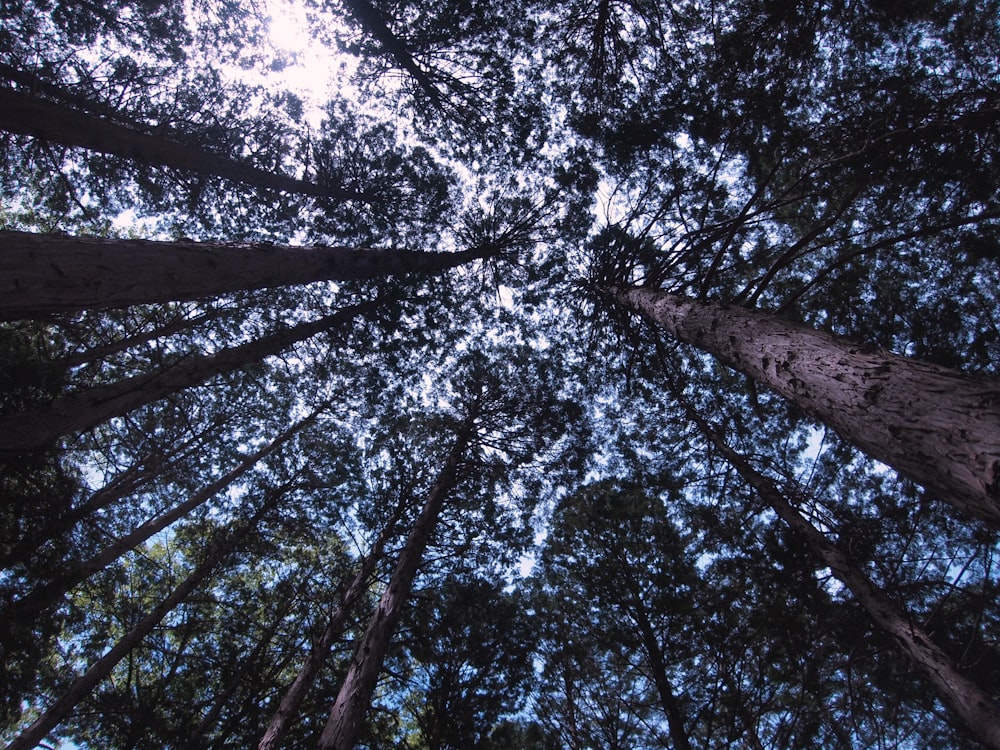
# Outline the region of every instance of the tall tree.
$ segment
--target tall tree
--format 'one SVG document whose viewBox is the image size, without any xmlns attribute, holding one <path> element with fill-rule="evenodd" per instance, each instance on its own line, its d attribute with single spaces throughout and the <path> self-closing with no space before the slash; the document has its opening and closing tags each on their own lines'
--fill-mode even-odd
<svg viewBox="0 0 1000 750">
<path fill-rule="evenodd" d="M 670 336 L 700 348 L 793 401 L 862 450 L 924 486 L 966 514 L 1000 527 L 1000 384 L 975 378 L 952 370 L 860 346 L 766 313 L 688 299 L 651 289 L 609 287 L 603 292 L 617 305 L 643 316 Z"/>
<path fill-rule="evenodd" d="M 7 750 L 25 750 L 34 747 L 72 711 L 78 703 L 90 693 L 98 682 L 104 679 L 153 629 L 166 616 L 183 601 L 204 580 L 208 577 L 242 539 L 253 531 L 258 521 L 281 501 L 287 489 L 283 487 L 269 492 L 251 518 L 238 525 L 234 530 L 217 540 L 204 560 L 156 607 L 152 610 L 130 631 L 124 636 L 100 659 L 88 668 L 61 697 L 7 745 Z"/>
<path fill-rule="evenodd" d="M 454 441 L 400 554 L 388 584 L 355 649 L 351 664 L 319 740 L 319 747 L 325 750 L 348 750 L 353 747 L 369 704 L 395 629 L 409 598 L 411 587 L 429 539 L 445 501 L 458 478 L 460 467 L 473 437 L 479 406 L 473 402 L 468 413 L 456 428 Z"/>
<path fill-rule="evenodd" d="M 495 249 L 484 247 L 458 252 L 421 252 L 339 247 L 298 247 L 187 242 L 163 242 L 56 236 L 17 232 L 0 232 L 0 267 L 4 300 L 0 307 L 0 320 L 88 309 L 101 309 L 146 303 L 205 298 L 236 291 L 328 280 L 356 280 L 411 273 L 435 274 L 473 260 L 489 257 Z"/>
<path fill-rule="evenodd" d="M 58 399 L 47 408 L 0 417 L 0 425 L 21 434 L 7 433 L 10 439 L 0 442 L 0 454 L 38 449 L 59 436 L 86 429 L 160 399 L 170 394 L 199 384 L 215 376 L 281 352 L 296 343 L 337 327 L 358 315 L 375 309 L 379 303 L 375 301 L 344 308 L 316 321 L 288 328 L 239 346 L 168 365 L 157 371 Z"/>
<path fill-rule="evenodd" d="M 690 407 L 688 412 L 706 438 L 734 467 L 788 525 L 804 538 L 817 558 L 831 569 L 859 600 L 877 624 L 892 636 L 938 691 L 944 701 L 966 724 L 969 730 L 987 747 L 1000 748 L 1000 708 L 983 689 L 960 672 L 955 663 L 921 628 L 866 576 L 857 563 L 828 539 L 797 510 L 779 488 L 750 464 L 746 458 L 732 448 Z"/>
</svg>

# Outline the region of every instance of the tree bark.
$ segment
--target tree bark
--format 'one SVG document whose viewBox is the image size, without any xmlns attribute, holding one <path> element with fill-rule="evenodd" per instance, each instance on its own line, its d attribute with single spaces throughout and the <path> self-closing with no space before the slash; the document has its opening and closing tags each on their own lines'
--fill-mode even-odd
<svg viewBox="0 0 1000 750">
<path fill-rule="evenodd" d="M 431 533 L 436 523 L 445 499 L 457 479 L 459 465 L 469 445 L 474 418 L 470 416 L 459 430 L 449 456 L 435 482 L 417 520 L 412 528 L 387 586 L 356 648 L 348 671 L 319 740 L 318 750 L 352 750 L 370 701 L 396 626 L 409 596 L 415 576 Z"/>
<path fill-rule="evenodd" d="M 298 342 L 332 329 L 362 313 L 375 309 L 379 302 L 372 301 L 344 308 L 319 320 L 284 329 L 248 343 L 209 355 L 184 359 L 153 372 L 66 396 L 43 408 L 0 417 L 0 454 L 23 452 L 42 448 L 60 436 L 85 430 L 180 391 L 204 382 L 210 378 L 278 353 Z"/>
<path fill-rule="evenodd" d="M 34 137 L 46 141 L 120 157 L 132 161 L 218 177 L 256 187 L 341 201 L 348 200 L 371 202 L 371 196 L 359 191 L 317 184 L 261 169 L 167 137 L 149 134 L 82 110 L 35 96 L 23 90 L 0 87 L 0 130 Z"/>
<path fill-rule="evenodd" d="M 629 287 L 603 289 L 615 303 L 646 318 L 673 337 L 697 347 L 787 397 L 875 459 L 886 464 L 965 513 L 1000 528 L 1000 383 L 977 379 L 943 367 L 881 352 L 762 312 L 693 300 L 650 289 Z"/>
<path fill-rule="evenodd" d="M 284 488 L 271 492 L 251 519 L 214 546 L 212 550 L 203 562 L 155 608 L 80 677 L 70 687 L 52 706 L 45 711 L 7 746 L 6 750 L 30 750 L 38 745 L 52 729 L 64 720 L 80 701 L 88 695 L 100 681 L 107 677 L 117 664 L 142 642 L 144 638 L 206 578 L 213 572 L 215 568 L 255 527 L 261 517 L 279 502 L 284 492 Z"/>
<path fill-rule="evenodd" d="M 35 616 L 57 602 L 74 587 L 105 568 L 176 521 L 186 516 L 252 469 L 258 463 L 315 420 L 316 412 L 282 433 L 272 441 L 243 459 L 232 469 L 212 483 L 204 487 L 180 504 L 135 528 L 131 533 L 116 539 L 113 543 L 88 559 L 70 565 L 62 575 L 10 604 L 3 612 L 4 617 L 15 619 L 27 619 Z"/>
<path fill-rule="evenodd" d="M 233 292 L 332 280 L 357 280 L 412 273 L 433 274 L 488 255 L 487 251 L 433 252 L 318 246 L 304 247 L 183 241 L 173 242 L 76 237 L 8 231 L 0 231 L 0 320 L 37 317 L 63 312 L 126 307 L 139 304 L 203 299 Z"/>
<path fill-rule="evenodd" d="M 987 694 L 962 674 L 951 658 L 934 643 L 919 625 L 911 621 L 899 607 L 875 585 L 847 555 L 804 517 L 769 479 L 754 469 L 746 459 L 732 448 L 689 407 L 688 411 L 706 437 L 785 522 L 806 541 L 814 554 L 855 596 L 879 627 L 892 636 L 902 649 L 935 687 L 943 701 L 960 717 L 975 736 L 988 747 L 1000 750 L 1000 711 Z"/>
<path fill-rule="evenodd" d="M 327 657 L 334 643 L 342 634 L 347 617 L 367 589 L 368 582 L 383 554 L 385 545 L 391 536 L 405 506 L 401 501 L 367 556 L 361 562 L 361 566 L 329 619 L 324 631 L 314 644 L 302 668 L 284 695 L 279 706 L 258 746 L 258 750 L 278 750 L 320 668 Z"/>
</svg>

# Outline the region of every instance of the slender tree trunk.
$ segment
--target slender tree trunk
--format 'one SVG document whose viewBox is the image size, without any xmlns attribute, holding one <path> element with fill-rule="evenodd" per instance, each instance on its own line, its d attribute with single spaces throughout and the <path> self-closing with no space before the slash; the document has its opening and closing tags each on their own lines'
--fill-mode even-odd
<svg viewBox="0 0 1000 750">
<path fill-rule="evenodd" d="M 603 290 L 616 303 L 647 318 L 675 338 L 698 347 L 791 400 L 871 456 L 925 487 L 963 512 L 1000 528 L 1000 383 L 977 379 L 953 370 L 856 345 L 829 334 L 816 331 L 763 312 L 693 300 L 649 289 L 613 287 Z"/>
<path fill-rule="evenodd" d="M 441 93 L 428 74 L 414 58 L 406 45 L 390 28 L 378 9 L 367 0 L 342 0 L 342 5 L 359 24 L 365 32 L 377 40 L 383 49 L 396 63 L 399 68 L 410 74 L 419 87 L 436 106 L 442 106 L 442 97 Z"/>
<path fill-rule="evenodd" d="M 255 527 L 261 517 L 279 502 L 285 490 L 283 488 L 270 494 L 252 518 L 215 545 L 204 561 L 155 608 L 80 677 L 70 687 L 59 699 L 7 746 L 6 750 L 30 750 L 38 745 L 50 731 L 60 724 L 79 703 L 160 623 L 165 616 L 178 606 Z"/>
<path fill-rule="evenodd" d="M 911 621 L 899 607 L 875 585 L 853 561 L 789 503 L 784 494 L 766 477 L 754 469 L 746 459 L 732 448 L 689 407 L 689 412 L 705 436 L 787 524 L 807 542 L 813 553 L 855 596 L 879 627 L 892 636 L 902 649 L 935 687 L 943 701 L 960 717 L 975 736 L 988 747 L 1000 750 L 1000 710 L 985 692 L 962 674 L 951 658 L 934 643 L 919 625 Z"/>
<path fill-rule="evenodd" d="M 57 360 L 54 364 L 67 367 L 73 367 L 88 363 L 97 361 L 156 339 L 163 338 L 200 325 L 218 318 L 233 311 L 222 307 L 217 307 L 199 315 L 187 318 L 179 316 L 169 322 L 155 328 L 133 334 L 107 344 L 93 347 Z"/>
<path fill-rule="evenodd" d="M 393 534 L 395 527 L 406 505 L 401 500 L 369 553 L 361 562 L 360 568 L 329 619 L 324 631 L 312 647 L 305 663 L 283 697 L 276 712 L 258 746 L 258 750 L 278 750 L 320 668 L 327 657 L 334 643 L 343 632 L 346 619 L 367 589 L 369 580 L 384 553 L 384 547 Z"/>
<path fill-rule="evenodd" d="M 62 312 L 126 307 L 139 304 L 204 299 L 232 292 L 331 280 L 357 280 L 412 273 L 434 274 L 488 255 L 489 251 L 433 252 L 321 246 L 301 247 L 183 241 L 167 242 L 65 236 L 0 230 L 0 320 L 36 317 Z"/>
<path fill-rule="evenodd" d="M 387 587 L 356 648 L 349 669 L 319 740 L 318 750 L 352 750 L 370 701 L 396 626 L 411 592 L 412 584 L 430 535 L 436 523 L 445 499 L 457 479 L 458 467 L 468 447 L 474 418 L 470 416 L 460 429 L 448 458 L 433 486 L 417 520 L 410 532 Z"/>
<path fill-rule="evenodd" d="M 225 706 L 234 696 L 242 683 L 246 681 L 248 674 L 255 674 L 255 666 L 269 646 L 297 597 L 302 592 L 291 591 L 263 635 L 258 640 L 250 654 L 241 660 L 234 673 L 219 693 L 215 696 L 211 707 L 202 718 L 190 738 L 190 747 L 203 747 L 202 738 L 217 722 Z"/>
<path fill-rule="evenodd" d="M 627 560 L 621 559 L 618 566 L 625 579 L 632 605 L 630 609 L 639 632 L 642 645 L 667 721 L 670 734 L 675 750 L 691 750 L 691 746 L 685 726 L 682 708 L 667 674 L 666 661 L 658 639 L 648 616 L 641 592 L 628 567 Z"/>
<path fill-rule="evenodd" d="M 214 354 L 184 359 L 153 372 L 69 395 L 55 401 L 43 409 L 9 415 L 0 419 L 0 454 L 24 452 L 41 448 L 62 435 L 80 432 L 219 375 L 279 353 L 294 344 L 336 327 L 360 314 L 375 309 L 379 302 L 372 301 L 342 309 L 319 320 L 284 329 L 239 346 L 222 350 Z"/>
<path fill-rule="evenodd" d="M 27 619 L 35 616 L 57 602 L 74 587 L 105 568 L 176 521 L 186 516 L 252 469 L 262 460 L 315 420 L 316 412 L 289 428 L 269 443 L 241 460 L 234 468 L 175 507 L 135 528 L 131 533 L 117 539 L 102 551 L 88 559 L 73 565 L 56 579 L 38 588 L 5 608 L 3 616 L 15 619 Z"/>
<path fill-rule="evenodd" d="M 65 533 L 86 517 L 137 491 L 141 487 L 183 460 L 203 444 L 207 435 L 222 425 L 222 420 L 216 420 L 204 430 L 175 447 L 163 449 L 162 445 L 147 453 L 126 470 L 116 476 L 109 484 L 94 492 L 85 500 L 70 508 L 63 514 L 50 519 L 37 532 L 23 538 L 0 557 L 0 567 L 12 567 L 17 564 L 28 565 L 39 547 Z"/>
<path fill-rule="evenodd" d="M 160 135 L 152 135 L 78 109 L 35 96 L 24 91 L 0 87 L 0 130 L 29 136 L 71 147 L 77 147 L 137 162 L 222 178 L 254 187 L 341 201 L 352 200 L 371 202 L 371 197 L 363 192 L 309 182 L 258 168 L 244 162 L 218 155 L 202 148 L 185 144 Z"/>
</svg>

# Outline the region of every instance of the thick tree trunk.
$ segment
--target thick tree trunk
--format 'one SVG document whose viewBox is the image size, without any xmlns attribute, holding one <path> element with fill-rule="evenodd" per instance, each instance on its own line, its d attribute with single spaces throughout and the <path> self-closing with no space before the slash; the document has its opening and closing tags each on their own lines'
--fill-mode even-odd
<svg viewBox="0 0 1000 750">
<path fill-rule="evenodd" d="M 216 567 L 255 527 L 260 518 L 280 501 L 284 488 L 271 493 L 251 519 L 214 546 L 206 559 L 165 599 L 126 634 L 79 678 L 70 687 L 57 701 L 8 745 L 6 750 L 29 750 L 37 746 L 94 688 L 98 683 L 110 674 L 117 664 L 142 642 L 144 638 L 206 578 L 213 572 Z"/>
<path fill-rule="evenodd" d="M 200 384 L 215 376 L 279 353 L 298 342 L 332 329 L 362 313 L 375 309 L 378 303 L 374 301 L 342 309 L 317 321 L 281 330 L 237 347 L 222 350 L 214 354 L 181 360 L 154 372 L 66 396 L 41 409 L 0 417 L 0 454 L 22 452 L 41 448 L 60 436 L 86 430 L 111 419 L 190 387 Z"/>
<path fill-rule="evenodd" d="M 390 580 L 356 648 L 348 671 L 319 740 L 318 750 L 353 750 L 356 737 L 366 713 L 394 631 L 410 594 L 412 585 L 430 535 L 436 523 L 445 499 L 457 479 L 458 467 L 468 447 L 473 421 L 471 416 L 460 429 L 446 463 L 439 474 L 401 552 Z"/>
<path fill-rule="evenodd" d="M 341 636 L 348 616 L 367 589 L 369 580 L 384 552 L 385 545 L 391 537 L 405 506 L 401 501 L 367 556 L 361 562 L 361 566 L 336 607 L 319 639 L 314 643 L 302 668 L 284 695 L 274 716 L 258 745 L 258 750 L 278 750 L 320 668 L 327 657 L 335 641 Z"/>
<path fill-rule="evenodd" d="M 116 538 L 110 545 L 88 559 L 72 564 L 56 579 L 40 587 L 6 607 L 3 612 L 5 617 L 27 619 L 35 616 L 57 602 L 71 589 L 108 566 L 178 520 L 186 516 L 230 485 L 253 468 L 262 460 L 315 420 L 316 412 L 289 428 L 269 443 L 241 460 L 233 469 L 192 495 L 188 499 L 158 516 L 142 524 L 126 535 Z"/>
<path fill-rule="evenodd" d="M 300 247 L 180 241 L 166 242 L 79 237 L 0 231 L 0 320 L 35 317 L 61 312 L 126 307 L 139 304 L 203 299 L 242 290 L 251 290 L 329 280 L 357 280 L 412 273 L 434 274 L 487 255 L 484 251 L 442 252 L 422 252 L 322 246 Z"/>
<path fill-rule="evenodd" d="M 364 193 L 333 186 L 321 185 L 275 173 L 158 135 L 152 135 L 78 109 L 35 96 L 24 91 L 0 87 L 0 130 L 30 136 L 66 146 L 77 147 L 142 163 L 219 177 L 255 187 L 336 200 L 354 200 L 370 202 L 370 197 Z"/>
<path fill-rule="evenodd" d="M 965 723 L 974 735 L 988 747 L 1000 750 L 1000 711 L 987 694 L 962 674 L 952 659 L 935 644 L 918 624 L 910 620 L 900 608 L 873 583 L 853 561 L 789 503 L 785 496 L 768 478 L 756 471 L 744 457 L 727 445 L 709 425 L 689 409 L 702 432 L 739 473 L 789 526 L 806 541 L 816 557 L 851 591 L 879 627 L 892 636 L 903 650 L 937 690 L 940 697 Z"/>
<path fill-rule="evenodd" d="M 871 456 L 923 486 L 964 512 L 1000 528 L 1000 383 L 977 379 L 953 370 L 859 346 L 823 332 L 816 331 L 766 313 L 685 298 L 649 289 L 627 287 L 604 290 L 616 303 L 647 318 L 675 338 L 698 347 L 791 400 Z"/>
</svg>

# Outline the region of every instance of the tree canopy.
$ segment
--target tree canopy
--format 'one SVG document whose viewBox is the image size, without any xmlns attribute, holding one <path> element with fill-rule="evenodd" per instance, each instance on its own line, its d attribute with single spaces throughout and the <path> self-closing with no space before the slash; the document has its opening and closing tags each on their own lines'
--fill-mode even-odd
<svg viewBox="0 0 1000 750">
<path fill-rule="evenodd" d="M 1000 409 L 1000 1 L 849 2 L 588 0 L 493 3 L 482 0 L 192 0 L 17 0 L 0 9 L 0 740 L 8 747 L 536 749 L 1000 747 Z"/>
</svg>

